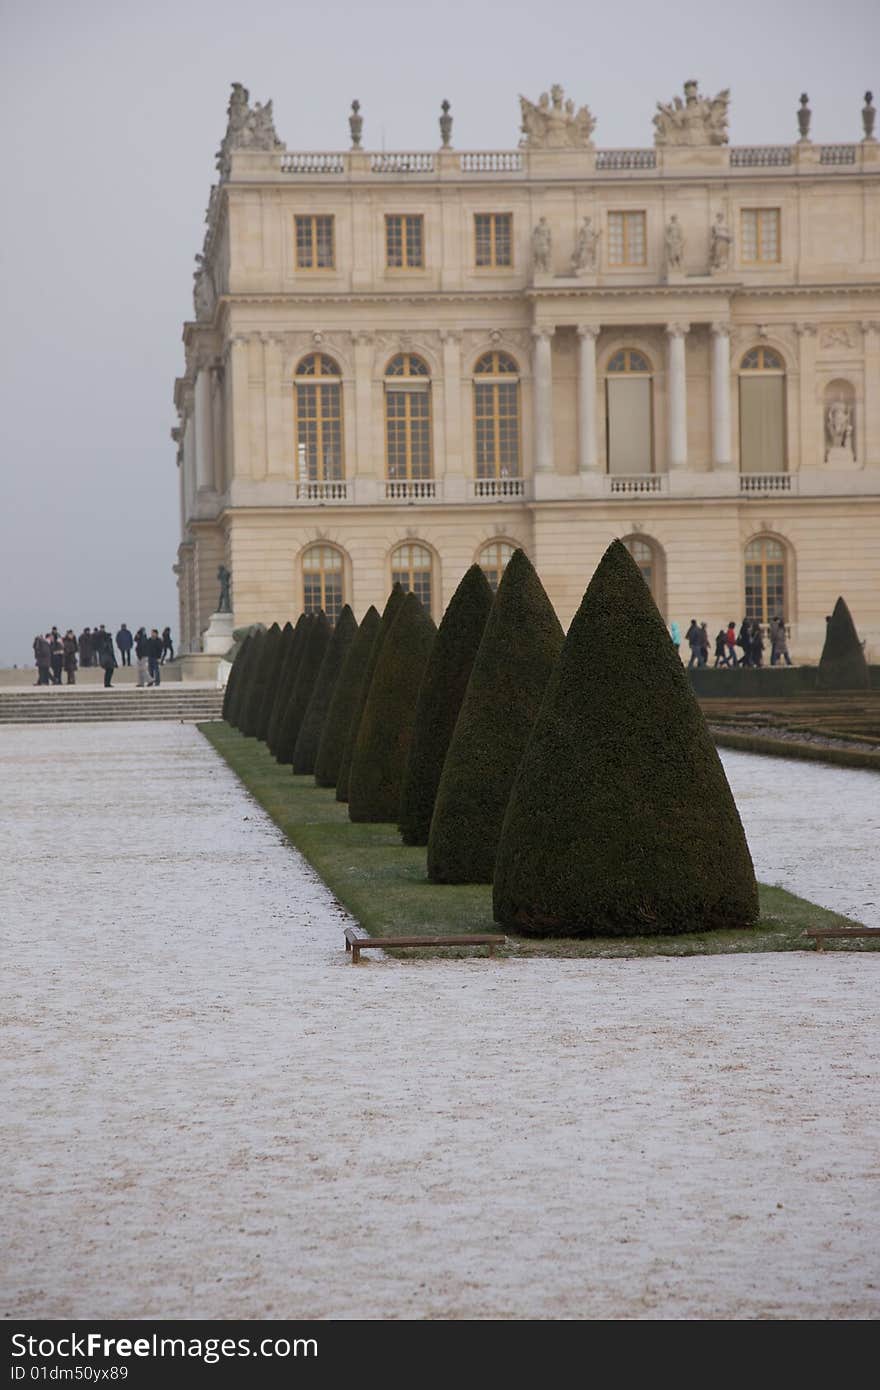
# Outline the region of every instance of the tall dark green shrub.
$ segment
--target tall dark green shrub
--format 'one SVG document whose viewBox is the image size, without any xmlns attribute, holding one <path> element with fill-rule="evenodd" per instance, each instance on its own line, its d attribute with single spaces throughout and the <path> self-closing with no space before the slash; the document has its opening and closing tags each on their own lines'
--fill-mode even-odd
<svg viewBox="0 0 880 1390">
<path fill-rule="evenodd" d="M 825 640 L 818 670 L 817 689 L 867 689 L 870 685 L 870 674 L 864 651 L 847 605 L 842 597 L 838 597 L 832 614 L 827 623 Z"/>
<path fill-rule="evenodd" d="M 405 595 L 401 585 L 395 584 L 385 606 L 369 657 L 363 681 L 344 746 L 336 786 L 336 801 L 347 802 L 349 798 L 349 783 L 351 764 L 360 724 L 372 680 L 385 638 L 404 600 Z"/>
<path fill-rule="evenodd" d="M 441 775 L 428 841 L 428 876 L 434 882 L 491 882 L 501 827 L 513 781 L 541 703 L 550 673 L 562 647 L 563 633 L 552 606 L 535 571 L 523 551 L 517 550 L 506 567 L 483 635 Z"/>
<path fill-rule="evenodd" d="M 381 620 L 376 608 L 371 606 L 362 620 L 345 660 L 330 703 L 315 762 L 315 781 L 318 786 L 331 787 L 336 785 L 345 742 L 360 695 L 370 654 Z"/>
<path fill-rule="evenodd" d="M 437 630 L 415 594 L 409 593 L 405 598 L 383 644 L 374 673 L 359 729 L 352 760 L 349 789 L 349 816 L 355 822 L 377 822 L 396 821 L 400 806 L 403 778 L 410 749 L 419 689 Z"/>
<path fill-rule="evenodd" d="M 222 708 L 222 718 L 228 723 L 233 724 L 233 713 L 236 701 L 236 689 L 240 684 L 244 667 L 247 661 L 247 654 L 251 641 L 251 633 L 247 632 L 237 650 L 227 681 Z"/>
<path fill-rule="evenodd" d="M 266 743 L 269 750 L 275 755 L 282 722 L 293 687 L 309 625 L 313 620 L 309 615 L 301 614 L 287 643 L 267 728 Z"/>
<path fill-rule="evenodd" d="M 293 774 L 313 774 L 317 751 L 333 693 L 346 657 L 357 632 L 357 624 L 350 607 L 345 604 L 333 630 L 331 640 L 326 650 L 302 723 L 293 752 Z"/>
<path fill-rule="evenodd" d="M 513 932 L 541 936 L 645 935 L 744 927 L 756 921 L 758 910 L 757 884 L 741 821 L 707 725 L 664 623 L 632 557 L 619 540 L 607 550 L 587 590 L 552 676 L 507 807 L 497 858 L 493 894 L 495 918 Z"/>
<path fill-rule="evenodd" d="M 262 707 L 274 663 L 278 645 L 281 639 L 281 629 L 276 621 L 271 626 L 266 633 L 261 644 L 258 663 L 256 663 L 243 709 L 240 725 L 241 732 L 247 736 L 258 737 Z"/>
<path fill-rule="evenodd" d="M 481 567 L 474 563 L 466 573 L 451 599 L 440 625 L 425 672 L 418 698 L 411 749 L 404 777 L 398 825 L 404 842 L 410 845 L 426 845 L 438 787 L 449 745 L 493 601 L 492 590 Z"/>
<path fill-rule="evenodd" d="M 331 638 L 332 629 L 322 610 L 309 625 L 293 686 L 280 726 L 275 752 L 275 757 L 280 764 L 292 764 L 295 745 L 323 659 Z"/>
<path fill-rule="evenodd" d="M 233 727 L 240 729 L 241 719 L 254 669 L 259 657 L 259 651 L 266 630 L 260 625 L 254 625 L 250 630 L 249 639 L 246 644 L 246 650 L 242 654 L 242 662 L 237 680 L 230 700 L 229 721 Z"/>
<path fill-rule="evenodd" d="M 267 678 L 256 729 L 256 738 L 266 742 L 269 723 L 277 691 L 281 671 L 294 630 L 291 622 L 286 622 L 274 644 L 268 667 Z"/>
</svg>

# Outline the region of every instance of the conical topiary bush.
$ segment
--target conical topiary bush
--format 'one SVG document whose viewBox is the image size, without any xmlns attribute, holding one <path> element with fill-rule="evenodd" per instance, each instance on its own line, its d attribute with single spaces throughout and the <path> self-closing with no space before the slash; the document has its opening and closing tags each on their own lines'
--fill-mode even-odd
<svg viewBox="0 0 880 1390">
<path fill-rule="evenodd" d="M 294 749 L 292 766 L 294 774 L 313 774 L 316 755 L 332 695 L 348 652 L 357 632 L 357 624 L 350 607 L 345 604 L 333 630 L 300 729 Z"/>
<path fill-rule="evenodd" d="M 315 763 L 315 781 L 318 786 L 336 787 L 345 742 L 360 695 L 370 654 L 381 620 L 376 608 L 371 606 L 365 615 L 350 647 L 333 693 L 320 741 Z"/>
<path fill-rule="evenodd" d="M 265 634 L 260 647 L 259 658 L 254 668 L 240 722 L 241 732 L 250 737 L 258 737 L 258 732 L 263 703 L 274 663 L 276 651 L 281 639 L 281 629 L 275 621 Z"/>
<path fill-rule="evenodd" d="M 251 633 L 247 632 L 239 647 L 234 658 L 225 689 L 222 710 L 222 718 L 231 725 L 233 724 L 233 713 L 236 702 L 236 689 L 240 684 L 244 667 L 247 661 L 247 653 L 251 640 Z"/>
<path fill-rule="evenodd" d="M 236 661 L 241 660 L 240 671 L 230 700 L 229 721 L 233 727 L 240 730 L 241 718 L 254 669 L 259 657 L 259 650 L 266 630 L 256 625 L 250 629 L 248 639 L 240 656 Z"/>
<path fill-rule="evenodd" d="M 292 636 L 287 641 L 266 734 L 266 743 L 269 750 L 275 755 L 280 729 L 294 683 L 309 625 L 314 620 L 309 616 L 301 614 L 294 628 Z"/>
<path fill-rule="evenodd" d="M 404 777 L 398 825 L 405 844 L 426 846 L 438 787 L 446 755 L 493 600 L 492 590 L 481 567 L 474 563 L 466 573 L 451 599 L 438 630 L 418 696 L 411 749 Z"/>
<path fill-rule="evenodd" d="M 414 593 L 408 593 L 405 598 L 382 646 L 371 684 L 353 753 L 349 787 L 349 816 L 355 822 L 396 821 L 400 804 L 403 778 L 409 753 L 419 689 L 436 634 L 436 627 Z"/>
<path fill-rule="evenodd" d="M 320 611 L 309 625 L 292 690 L 279 729 L 275 752 L 276 760 L 282 764 L 291 764 L 298 734 L 327 648 L 331 638 L 331 627 L 324 613 Z"/>
<path fill-rule="evenodd" d="M 491 882 L 501 827 L 513 781 L 541 703 L 549 677 L 563 643 L 563 631 L 535 570 L 523 552 L 517 549 L 506 567 L 483 635 L 441 775 L 428 841 L 428 877 L 435 882 Z"/>
<path fill-rule="evenodd" d="M 291 622 L 286 622 L 274 644 L 269 661 L 266 683 L 256 730 L 256 738 L 266 742 L 269 723 L 275 700 L 281 671 L 294 630 Z"/>
<path fill-rule="evenodd" d="M 395 584 L 384 608 L 368 661 L 362 685 L 343 749 L 336 786 L 336 801 L 348 802 L 350 772 L 353 754 L 359 728 L 373 676 L 385 638 L 404 600 L 405 595 L 401 585 Z"/>
<path fill-rule="evenodd" d="M 615 541 L 604 555 L 571 626 L 514 784 L 499 843 L 493 894 L 495 919 L 514 932 L 542 936 L 642 935 L 743 927 L 755 922 L 758 910 L 757 886 L 743 828 L 719 758 L 684 669 L 635 562 L 621 542 Z"/>
<path fill-rule="evenodd" d="M 821 689 L 867 689 L 870 685 L 870 674 L 864 651 L 847 605 L 842 597 L 838 597 L 832 614 L 827 623 L 825 640 L 818 670 L 817 687 Z"/>
</svg>

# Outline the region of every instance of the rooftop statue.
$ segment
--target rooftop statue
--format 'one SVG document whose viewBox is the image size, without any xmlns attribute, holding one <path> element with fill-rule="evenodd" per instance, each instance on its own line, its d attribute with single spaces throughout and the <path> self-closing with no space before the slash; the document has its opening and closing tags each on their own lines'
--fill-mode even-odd
<svg viewBox="0 0 880 1390">
<path fill-rule="evenodd" d="M 216 301 L 216 292 L 210 267 L 205 255 L 197 254 L 195 258 L 197 268 L 194 272 L 194 283 L 193 287 L 194 307 L 197 320 L 212 319 Z"/>
<path fill-rule="evenodd" d="M 274 127 L 273 104 L 271 99 L 264 104 L 256 103 L 252 109 L 249 104 L 249 92 L 241 83 L 233 83 L 228 110 L 228 121 L 226 133 L 216 157 L 216 166 L 222 178 L 228 177 L 230 167 L 230 157 L 233 150 L 244 149 L 271 151 L 277 149 L 284 149 L 285 145 L 278 138 Z"/>
<path fill-rule="evenodd" d="M 523 137 L 521 143 L 525 148 L 538 149 L 591 148 L 596 121 L 586 104 L 576 111 L 573 99 L 565 100 L 563 87 L 556 83 L 548 92 L 542 93 L 536 105 L 520 95 L 522 119 L 521 129 Z"/>
<path fill-rule="evenodd" d="M 656 146 L 695 146 L 722 145 L 728 142 L 727 126 L 730 91 L 725 89 L 713 98 L 700 96 L 697 81 L 690 80 L 684 83 L 685 100 L 677 96 L 669 104 L 657 102 L 657 110 L 653 118 Z"/>
</svg>

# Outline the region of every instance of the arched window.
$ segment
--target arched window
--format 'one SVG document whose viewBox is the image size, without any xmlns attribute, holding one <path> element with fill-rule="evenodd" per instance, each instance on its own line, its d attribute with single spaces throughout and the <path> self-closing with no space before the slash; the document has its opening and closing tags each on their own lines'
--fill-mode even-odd
<svg viewBox="0 0 880 1390">
<path fill-rule="evenodd" d="M 476 477 L 482 479 L 518 477 L 520 473 L 520 393 L 517 362 L 505 352 L 492 351 L 482 356 L 476 364 L 474 386 L 474 418 Z"/>
<path fill-rule="evenodd" d="M 786 471 L 785 426 L 785 365 L 779 352 L 760 344 L 746 352 L 740 363 L 739 392 L 740 416 L 740 460 L 742 473 L 772 473 Z"/>
<path fill-rule="evenodd" d="M 661 547 L 649 538 L 641 535 L 632 535 L 623 538 L 623 542 L 638 567 L 644 581 L 660 611 L 665 612 L 665 558 Z"/>
<path fill-rule="evenodd" d="M 391 557 L 392 585 L 400 583 L 405 590 L 413 592 L 422 604 L 427 613 L 431 614 L 432 590 L 432 553 L 424 546 L 414 543 L 405 543 L 395 549 Z"/>
<path fill-rule="evenodd" d="M 342 479 L 344 475 L 344 453 L 342 423 L 342 392 L 339 366 L 333 359 L 322 353 L 313 353 L 300 360 L 295 373 L 295 422 L 297 445 L 297 474 L 300 481 L 325 481 Z"/>
<path fill-rule="evenodd" d="M 785 549 L 781 542 L 771 537 L 763 536 L 751 540 L 745 548 L 745 616 L 766 625 L 774 616 L 786 620 L 786 596 Z"/>
<path fill-rule="evenodd" d="M 303 583 L 303 612 L 316 613 L 322 608 L 330 622 L 335 624 L 343 607 L 343 559 L 339 551 L 332 546 L 321 544 L 316 544 L 309 547 L 302 556 Z"/>
<path fill-rule="evenodd" d="M 402 482 L 429 479 L 432 475 L 430 372 L 424 361 L 413 354 L 397 354 L 388 364 L 385 375 L 386 464 L 388 479 Z"/>
<path fill-rule="evenodd" d="M 500 541 L 487 544 L 481 551 L 479 557 L 479 563 L 493 591 L 496 593 L 503 573 L 514 552 L 514 546 L 507 542 Z"/>
<path fill-rule="evenodd" d="M 606 366 L 606 420 L 608 473 L 637 475 L 653 472 L 653 369 L 650 360 L 638 349 L 627 347 L 614 352 Z"/>
</svg>

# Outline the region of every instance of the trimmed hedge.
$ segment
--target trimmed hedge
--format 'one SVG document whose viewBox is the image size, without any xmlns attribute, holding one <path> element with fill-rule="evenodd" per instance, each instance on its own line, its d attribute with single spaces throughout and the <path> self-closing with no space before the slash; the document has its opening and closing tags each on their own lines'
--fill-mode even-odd
<svg viewBox="0 0 880 1390">
<path fill-rule="evenodd" d="M 847 605 L 842 597 L 838 597 L 832 615 L 828 621 L 825 640 L 818 669 L 817 689 L 824 690 L 870 689 L 870 675 L 864 651 Z"/>
<path fill-rule="evenodd" d="M 529 936 L 637 936 L 745 927 L 758 917 L 757 884 L 743 828 L 713 740 L 664 623 L 632 557 L 619 540 L 606 550 L 566 638 L 514 785 L 501 833 L 493 889 L 494 916 L 507 929 Z"/>
<path fill-rule="evenodd" d="M 738 699 L 742 698 L 783 699 L 796 699 L 816 689 L 817 667 L 807 665 L 750 667 L 740 666 L 734 668 L 696 667 L 686 670 L 692 688 L 699 699 Z"/>
<path fill-rule="evenodd" d="M 353 713 L 343 749 L 336 786 L 336 801 L 347 802 L 349 798 L 349 782 L 353 753 L 370 686 L 385 638 L 402 605 L 405 595 L 401 585 L 395 584 L 385 606 L 368 660 L 363 681 Z"/>
<path fill-rule="evenodd" d="M 312 619 L 310 615 L 301 614 L 287 643 L 274 697 L 272 710 L 267 728 L 266 743 L 270 751 L 275 756 L 283 719 L 294 683 L 303 648 Z"/>
<path fill-rule="evenodd" d="M 315 781 L 318 786 L 332 787 L 336 785 L 345 742 L 360 695 L 370 654 L 381 620 L 376 608 L 371 606 L 365 615 L 350 646 L 329 706 L 315 761 Z"/>
<path fill-rule="evenodd" d="M 259 651 L 265 635 L 265 629 L 261 627 L 254 627 L 251 632 L 245 657 L 231 702 L 230 713 L 230 723 L 241 732 L 241 718 L 246 703 L 255 666 L 259 658 Z"/>
<path fill-rule="evenodd" d="M 474 563 L 466 573 L 455 592 L 442 619 L 426 668 L 417 702 L 411 749 L 404 777 L 399 814 L 399 827 L 404 843 L 410 845 L 427 845 L 431 820 L 443 766 L 476 656 L 493 602 L 493 592 L 481 567 Z"/>
<path fill-rule="evenodd" d="M 308 628 L 288 703 L 280 724 L 275 753 L 276 760 L 282 764 L 292 764 L 295 745 L 322 662 L 331 638 L 331 627 L 322 609 L 313 619 Z"/>
<path fill-rule="evenodd" d="M 240 726 L 241 732 L 250 737 L 258 737 L 263 703 L 274 666 L 278 646 L 281 640 L 281 630 L 277 622 L 273 622 L 265 635 L 260 648 L 259 659 L 254 669 L 242 715 Z"/>
<path fill-rule="evenodd" d="M 265 742 L 267 738 L 268 726 L 274 705 L 280 674 L 294 630 L 292 624 L 288 621 L 281 630 L 275 642 L 268 665 L 267 679 L 256 730 L 256 738 Z"/>
<path fill-rule="evenodd" d="M 247 656 L 252 640 L 252 634 L 248 631 L 239 647 L 229 675 L 224 693 L 221 718 L 235 727 L 233 714 L 237 701 L 237 690 L 241 683 L 244 669 L 247 663 Z"/>
<path fill-rule="evenodd" d="M 381 648 L 360 725 L 352 759 L 349 789 L 349 816 L 353 822 L 381 822 L 396 821 L 400 805 L 403 779 L 411 743 L 418 695 L 437 629 L 415 594 L 409 592 L 404 600 Z"/>
<path fill-rule="evenodd" d="M 563 643 L 563 631 L 538 576 L 522 550 L 516 551 L 505 569 L 476 658 L 442 772 L 428 839 L 428 877 L 436 883 L 491 882 L 501 827 L 513 782 L 541 703 L 546 685 Z"/>
<path fill-rule="evenodd" d="M 345 605 L 333 630 L 303 720 L 294 749 L 292 766 L 294 774 L 313 774 L 317 751 L 333 692 L 346 657 L 357 631 L 357 624 L 350 607 Z"/>
</svg>

